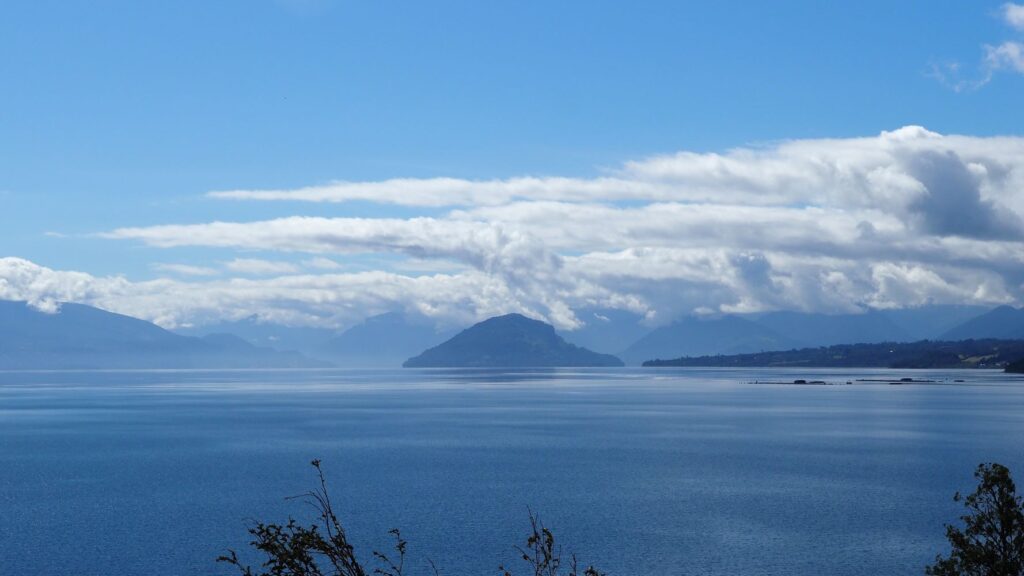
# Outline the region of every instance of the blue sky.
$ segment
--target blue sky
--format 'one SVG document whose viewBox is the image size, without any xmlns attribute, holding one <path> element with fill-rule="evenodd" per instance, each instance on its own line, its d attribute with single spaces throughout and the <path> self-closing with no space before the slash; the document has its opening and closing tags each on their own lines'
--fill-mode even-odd
<svg viewBox="0 0 1024 576">
<path fill-rule="evenodd" d="M 1024 40 L 1006 4 L 975 2 L 811 2 L 745 3 L 266 1 L 239 2 L 9 2 L 0 7 L 0 238 L 4 256 L 20 258 L 47 269 L 141 282 L 168 277 L 168 266 L 203 268 L 227 282 L 234 259 L 291 262 L 297 270 L 313 258 L 331 258 L 346 272 L 380 271 L 411 276 L 456 272 L 461 265 L 498 278 L 501 273 L 447 253 L 431 266 L 430 249 L 360 244 L 336 250 L 254 242 L 161 243 L 137 234 L 103 235 L 118 229 L 225 222 L 248 223 L 295 217 L 450 220 L 453 212 L 487 206 L 492 202 L 397 202 L 363 198 L 329 202 L 232 200 L 207 196 L 213 190 L 291 190 L 341 181 L 366 183 L 439 178 L 491 181 L 528 176 L 591 179 L 663 155 L 773 149 L 779 142 L 870 137 L 916 124 L 936 134 L 969 136 L 1003 151 L 987 137 L 1024 134 L 1024 77 L 1012 55 L 994 61 L 988 48 Z M 735 293 L 710 302 L 695 300 L 667 313 L 808 305 L 806 299 L 747 302 Z M 555 242 L 500 218 L 504 232 L 525 234 L 559 257 L 587 253 L 587 247 Z M 492 309 L 520 306 L 538 316 L 564 318 L 564 313 L 514 294 Z M 598 195 L 583 203 L 626 206 L 655 200 Z M 1000 271 L 1004 301 L 1017 302 L 1016 272 Z M 616 297 L 637 297 L 656 309 L 650 290 L 615 288 Z M 189 322 L 187 312 L 170 321 L 140 304 L 128 312 L 172 322 Z M 654 246 L 625 242 L 601 249 L 606 253 Z M 870 295 L 860 294 L 847 307 L 873 306 Z M 997 192 L 980 185 L 983 204 Z M 376 306 L 409 306 L 407 297 Z M 763 254 L 777 270 L 784 257 Z M 895 214 L 891 205 L 875 205 L 876 212 Z M 804 207 L 821 204 L 812 197 L 799 200 Z M 824 206 L 849 211 L 853 203 Z M 1016 210 L 1016 199 L 997 206 Z M 668 289 L 687 293 L 691 284 Z"/>
</svg>

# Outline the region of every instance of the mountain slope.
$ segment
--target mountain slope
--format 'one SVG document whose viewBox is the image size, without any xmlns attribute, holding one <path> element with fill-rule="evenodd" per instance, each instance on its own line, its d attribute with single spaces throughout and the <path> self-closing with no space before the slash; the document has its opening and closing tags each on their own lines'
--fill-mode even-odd
<svg viewBox="0 0 1024 576">
<path fill-rule="evenodd" d="M 388 313 L 372 317 L 323 343 L 317 351 L 317 357 L 323 357 L 344 366 L 400 366 L 404 360 L 424 350 L 447 340 L 455 334 L 454 330 L 438 331 L 434 321 L 424 316 L 396 313 Z"/>
<path fill-rule="evenodd" d="M 750 320 L 736 316 L 725 316 L 716 318 L 704 318 L 688 317 L 654 330 L 634 343 L 618 355 L 629 365 L 639 365 L 646 360 L 720 354 L 730 354 L 768 350 L 788 349 L 797 346 L 798 342 Z"/>
<path fill-rule="evenodd" d="M 256 316 L 252 316 L 236 321 L 225 321 L 214 324 L 175 329 L 175 333 L 187 336 L 203 337 L 215 334 L 231 334 L 239 337 L 254 346 L 270 348 L 281 351 L 296 351 L 308 356 L 315 356 L 324 343 L 336 335 L 334 330 L 325 328 L 293 327 L 266 321 Z"/>
<path fill-rule="evenodd" d="M 254 345 L 271 348 L 281 351 L 297 351 L 306 356 L 349 367 L 398 367 L 405 359 L 452 337 L 456 330 L 438 330 L 435 321 L 422 315 L 393 312 L 370 317 L 342 332 L 326 328 L 292 327 L 263 321 L 255 317 L 240 320 L 177 330 L 179 334 L 198 336 L 222 333 L 235 335 Z"/>
<path fill-rule="evenodd" d="M 1024 309 L 1019 309 L 1008 306 L 1001 306 L 968 321 L 948 331 L 941 336 L 943 340 L 957 340 L 991 338 L 1012 339 L 1024 338 Z"/>
<path fill-rule="evenodd" d="M 557 334 L 551 325 L 515 313 L 488 319 L 465 330 L 443 343 L 407 360 L 402 366 L 409 367 L 548 367 L 621 366 L 622 362 L 614 356 L 597 353 L 568 343 Z"/>
<path fill-rule="evenodd" d="M 0 301 L 0 369 L 149 368 L 249 368 L 316 366 L 301 355 L 278 353 L 272 350 L 252 346 L 234 337 L 217 337 L 202 339 L 175 334 L 146 321 L 78 304 L 64 303 L 56 314 L 48 314 L 29 307 L 24 302 Z"/>
<path fill-rule="evenodd" d="M 912 340 L 911 335 L 882 313 L 875 311 L 858 314 L 840 314 L 836 315 L 782 311 L 764 314 L 756 319 L 757 323 L 770 329 L 784 337 L 807 346 L 827 346 L 837 344 L 872 343 Z"/>
<path fill-rule="evenodd" d="M 940 339 L 947 331 L 989 311 L 989 307 L 972 305 L 927 305 L 919 307 L 883 310 L 877 312 L 890 320 L 910 336 L 912 341 Z"/>
<path fill-rule="evenodd" d="M 643 317 L 635 313 L 621 310 L 592 308 L 584 308 L 577 311 L 577 316 L 585 325 L 573 331 L 560 331 L 559 334 L 568 342 L 600 353 L 615 353 L 625 349 L 649 332 L 651 329 L 641 324 Z"/>
</svg>

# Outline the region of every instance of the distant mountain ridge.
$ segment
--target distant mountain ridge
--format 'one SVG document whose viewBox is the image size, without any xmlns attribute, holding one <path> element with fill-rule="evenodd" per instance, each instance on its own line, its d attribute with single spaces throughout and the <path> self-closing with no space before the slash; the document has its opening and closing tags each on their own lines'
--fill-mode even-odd
<svg viewBox="0 0 1024 576">
<path fill-rule="evenodd" d="M 855 314 L 826 314 L 781 311 L 764 314 L 758 317 L 753 321 L 782 335 L 799 347 L 810 346 L 827 346 L 837 344 L 897 342 L 913 340 L 911 334 L 896 324 L 883 311 L 871 311 Z"/>
<path fill-rule="evenodd" d="M 204 337 L 211 334 L 228 333 L 235 335 L 254 345 L 272 348 L 281 351 L 296 351 L 308 357 L 347 367 L 399 367 L 403 361 L 425 349 L 448 339 L 458 331 L 453 329 L 439 329 L 434 321 L 426 316 L 399 312 L 391 312 L 369 317 L 343 331 L 328 328 L 294 327 L 264 321 L 255 316 L 241 320 L 175 330 L 180 334 Z"/>
<path fill-rule="evenodd" d="M 582 322 L 582 326 L 573 330 L 559 331 L 559 335 L 571 343 L 597 352 L 617 355 L 650 332 L 651 328 L 643 324 L 644 317 L 634 312 L 603 308 L 586 307 L 576 311 L 577 318 Z"/>
<path fill-rule="evenodd" d="M 969 305 L 928 305 L 914 308 L 871 310 L 861 313 L 835 314 L 782 311 L 756 314 L 684 317 L 666 326 L 651 328 L 645 326 L 643 316 L 634 312 L 604 308 L 586 307 L 575 311 L 583 326 L 574 330 L 560 331 L 559 335 L 568 342 L 596 352 L 614 354 L 630 365 L 638 365 L 647 360 L 692 356 L 762 352 L 841 344 L 874 343 L 886 341 L 909 342 L 921 340 L 959 340 L 965 338 L 1011 338 L 1024 335 L 1024 319 L 1015 320 L 1018 310 L 1010 307 L 993 309 Z M 438 330 L 435 319 L 408 313 L 394 312 L 370 317 L 342 332 L 321 328 L 295 328 L 259 322 L 256 318 L 187 330 L 187 334 L 236 333 L 254 344 L 282 350 L 297 350 L 308 356 L 332 362 L 342 366 L 398 366 L 406 359 L 451 337 L 456 330 Z"/>
<path fill-rule="evenodd" d="M 1020 309 L 1009 306 L 1000 306 L 976 317 L 942 334 L 942 339 L 955 340 L 986 338 L 1024 339 L 1024 309 Z"/>
<path fill-rule="evenodd" d="M 558 335 L 550 324 L 528 318 L 520 314 L 509 314 L 488 319 L 464 330 L 450 339 L 406 361 L 403 366 L 413 368 L 446 367 L 597 367 L 622 366 L 622 361 L 611 355 L 597 353 L 571 344 Z"/>
<path fill-rule="evenodd" d="M 113 366 L 291 366 L 326 365 L 378 367 L 398 366 L 416 354 L 448 340 L 457 332 L 453 329 L 439 329 L 435 319 L 413 313 L 394 312 L 373 316 L 343 331 L 328 328 L 294 327 L 268 322 L 256 316 L 170 332 L 147 322 L 76 304 L 63 304 L 61 314 L 47 315 L 16 302 L 0 302 L 0 366 Z M 568 343 L 595 353 L 615 353 L 632 366 L 647 360 L 779 351 L 843 344 L 916 341 L 924 339 L 954 341 L 969 339 L 1024 339 L 1024 310 L 1008 306 L 987 309 L 979 306 L 937 305 L 893 310 L 873 310 L 858 314 L 825 314 L 783 311 L 758 314 L 684 317 L 668 325 L 652 329 L 645 326 L 643 316 L 634 312 L 601 308 L 582 308 L 576 312 L 583 325 L 575 330 L 556 333 L 563 343 L 548 343 L 555 348 Z"/>
<path fill-rule="evenodd" d="M 779 334 L 773 330 L 748 319 L 737 316 L 724 316 L 717 318 L 705 318 L 689 317 L 653 330 L 618 355 L 629 365 L 638 365 L 647 360 L 658 358 L 673 358 L 682 355 L 699 355 L 725 353 L 735 353 L 792 348 L 798 345 L 798 341 Z"/>
<path fill-rule="evenodd" d="M 953 336 L 949 333 L 985 314 L 1007 315 L 1006 311 L 999 312 L 976 306 L 934 305 L 895 310 L 874 310 L 853 314 L 831 314 L 783 311 L 745 315 L 687 317 L 653 330 L 618 355 L 630 365 L 638 365 L 647 360 L 763 352 L 845 344 L 892 342 L 910 342 L 927 339 L 938 340 L 959 340 L 967 338 L 1009 338 L 1024 337 L 1024 319 L 1016 324 L 1010 319 L 1004 324 L 1020 326 L 1020 336 L 1006 328 L 998 330 L 987 324 L 972 331 L 970 336 Z"/>
<path fill-rule="evenodd" d="M 454 330 L 438 330 L 436 324 L 428 317 L 403 313 L 387 313 L 371 317 L 323 343 L 316 351 L 316 356 L 336 362 L 340 365 L 355 366 L 399 366 L 408 358 L 449 339 L 458 331 Z"/>
<path fill-rule="evenodd" d="M 255 346 L 275 349 L 281 351 L 295 351 L 311 357 L 317 357 L 316 351 L 328 340 L 337 335 L 336 330 L 328 328 L 289 326 L 265 320 L 256 315 L 238 320 L 217 322 L 212 324 L 175 328 L 174 333 L 187 336 L 202 337 L 217 334 L 232 334 Z"/>
<path fill-rule="evenodd" d="M 990 307 L 974 305 L 929 305 L 917 307 L 896 309 L 887 309 L 878 311 L 902 329 L 905 333 L 910 334 L 910 341 L 931 340 L 943 340 L 947 332 L 991 310 Z"/>
<path fill-rule="evenodd" d="M 203 338 L 177 335 L 149 322 L 84 305 L 68 303 L 61 304 L 58 312 L 50 314 L 31 308 L 24 302 L 0 301 L 0 369 L 89 369 L 138 368 L 267 368 L 324 366 L 298 354 L 291 354 L 253 346 L 232 335 L 213 335 Z"/>
</svg>

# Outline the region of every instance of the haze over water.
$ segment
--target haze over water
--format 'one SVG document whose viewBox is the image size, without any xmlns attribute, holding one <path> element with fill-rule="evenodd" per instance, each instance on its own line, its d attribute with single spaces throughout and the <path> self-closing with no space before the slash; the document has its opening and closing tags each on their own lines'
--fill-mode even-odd
<svg viewBox="0 0 1024 576">
<path fill-rule="evenodd" d="M 284 521 L 289 512 L 309 522 L 309 509 L 284 499 L 314 486 L 311 458 L 321 458 L 343 519 L 363 555 L 387 545 L 387 530 L 398 526 L 409 541 L 412 567 L 425 570 L 428 556 L 448 575 L 495 573 L 499 564 L 516 565 L 513 547 L 526 537 L 528 506 L 540 514 L 566 548 L 612 574 L 846 575 L 919 573 L 945 546 L 942 527 L 960 514 L 952 493 L 973 488 L 971 473 L 980 461 L 995 461 L 1024 470 L 1024 380 L 995 372 L 644 370 L 435 371 L 5 372 L 0 382 L 0 574 L 228 574 L 213 558 L 230 547 L 246 552 L 248 520 Z M 838 382 L 906 376 L 939 380 L 939 384 L 802 386 L 750 383 L 805 378 Z"/>
</svg>

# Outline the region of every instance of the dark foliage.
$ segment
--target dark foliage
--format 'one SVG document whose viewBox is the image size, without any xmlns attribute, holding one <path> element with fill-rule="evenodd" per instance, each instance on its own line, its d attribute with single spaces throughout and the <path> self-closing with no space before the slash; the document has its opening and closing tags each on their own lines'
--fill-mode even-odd
<svg viewBox="0 0 1024 576">
<path fill-rule="evenodd" d="M 531 533 L 527 540 L 525 548 L 521 547 L 516 548 L 522 560 L 528 565 L 534 576 L 558 576 L 563 573 L 561 549 L 556 546 L 553 533 L 543 525 L 538 516 L 530 512 Z M 567 576 L 606 576 L 591 565 L 581 571 L 576 557 L 573 553 L 569 558 Z M 512 572 L 503 566 L 499 569 L 502 576 L 512 576 Z"/>
<path fill-rule="evenodd" d="M 964 496 L 958 493 L 954 497 L 955 501 L 963 503 L 969 513 L 961 517 L 963 528 L 946 525 L 946 535 L 952 547 L 948 558 L 937 556 L 935 564 L 926 568 L 926 574 L 930 576 L 1024 576 L 1024 502 L 1016 493 L 1015 485 L 1007 468 L 1001 465 L 993 463 L 980 465 L 974 474 L 979 483 L 974 493 Z"/>
<path fill-rule="evenodd" d="M 1024 358 L 1023 358 L 1011 363 L 1007 365 L 1005 371 L 1009 373 L 1024 373 Z"/>
<path fill-rule="evenodd" d="M 266 555 L 259 576 L 366 576 L 366 572 L 355 556 L 353 546 L 349 543 L 346 533 L 333 509 L 319 460 L 314 460 L 310 463 L 316 468 L 320 484 L 318 488 L 297 497 L 312 505 L 318 511 L 319 523 L 306 527 L 300 525 L 291 517 L 285 525 L 258 523 L 248 531 L 255 538 L 249 544 Z M 227 555 L 220 557 L 216 560 L 236 566 L 244 576 L 256 576 L 251 567 L 242 564 L 234 550 L 229 550 Z M 399 544 L 398 553 L 404 557 L 405 543 L 397 535 Z"/>
<path fill-rule="evenodd" d="M 253 539 L 249 544 L 261 553 L 264 559 L 258 572 L 242 561 L 233 549 L 216 560 L 236 567 L 242 576 L 369 576 L 406 576 L 406 560 L 407 544 L 397 529 L 389 531 L 396 541 L 391 555 L 373 550 L 372 555 L 379 566 L 370 571 L 359 561 L 343 527 L 333 508 L 319 460 L 314 460 L 310 463 L 317 470 L 319 487 L 295 498 L 310 504 L 318 512 L 318 522 L 308 527 L 300 525 L 291 517 L 285 525 L 258 523 L 248 530 Z M 580 571 L 576 556 L 571 555 L 567 566 L 563 566 L 560 546 L 556 546 L 552 532 L 546 528 L 537 516 L 530 512 L 531 532 L 524 547 L 515 547 L 534 576 L 606 576 L 591 565 Z M 428 558 L 427 565 L 432 576 L 439 576 L 439 570 Z M 512 572 L 502 565 L 499 576 L 512 576 Z"/>
</svg>

